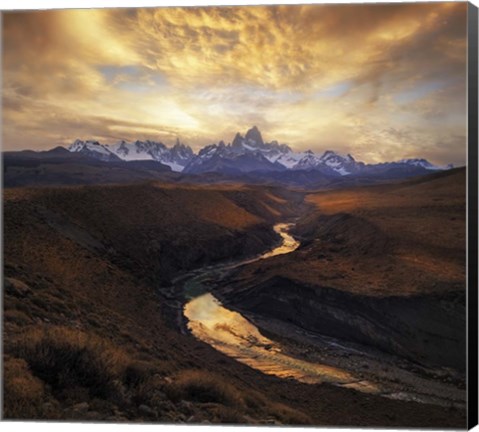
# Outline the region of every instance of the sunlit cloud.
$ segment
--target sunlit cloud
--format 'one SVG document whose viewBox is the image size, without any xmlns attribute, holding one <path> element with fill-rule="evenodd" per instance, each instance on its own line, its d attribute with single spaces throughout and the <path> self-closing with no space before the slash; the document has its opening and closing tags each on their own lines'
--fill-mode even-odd
<svg viewBox="0 0 479 432">
<path fill-rule="evenodd" d="M 172 143 L 178 136 L 194 148 L 220 140 L 231 141 L 235 133 L 256 124 L 267 139 L 285 142 L 295 149 L 321 151 L 331 148 L 370 162 L 418 156 L 428 157 L 433 162 L 463 164 L 465 159 L 466 75 L 466 3 L 419 3 L 415 4 L 326 5 L 182 8 L 107 9 L 28 12 L 5 12 L 3 18 L 3 145 L 5 149 L 31 148 L 42 149 L 68 144 L 76 138 L 94 138 L 108 142 L 124 139 L 154 139 Z"/>
</svg>

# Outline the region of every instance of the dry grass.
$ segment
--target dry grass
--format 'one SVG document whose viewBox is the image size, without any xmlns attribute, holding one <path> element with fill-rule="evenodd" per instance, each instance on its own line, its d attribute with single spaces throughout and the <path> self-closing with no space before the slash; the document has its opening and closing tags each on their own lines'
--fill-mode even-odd
<svg viewBox="0 0 479 432">
<path fill-rule="evenodd" d="M 324 217 L 320 224 L 331 224 L 327 233 L 319 227 L 318 233 L 323 249 L 331 248 L 330 260 L 317 260 L 316 265 L 312 265 L 318 280 L 324 280 L 332 277 L 334 286 L 343 289 L 362 287 L 366 292 L 381 295 L 438 292 L 462 288 L 465 282 L 465 247 L 466 243 L 465 170 L 456 170 L 442 175 L 390 185 L 313 194 L 307 198 Z M 363 228 L 369 226 L 369 232 L 357 226 L 352 227 L 351 232 L 345 232 L 349 225 L 342 222 L 334 226 L 334 220 L 339 215 L 348 215 L 351 225 L 360 223 Z M 337 273 L 349 276 L 345 278 L 335 277 Z M 360 250 L 364 245 L 368 247 L 367 251 Z"/>
<path fill-rule="evenodd" d="M 242 253 L 251 255 L 273 241 L 266 227 L 271 225 L 278 210 L 286 217 L 284 202 L 264 195 L 264 189 L 227 186 L 183 188 L 181 200 L 176 186 L 136 185 L 6 190 L 4 196 L 4 274 L 11 283 L 4 290 L 4 352 L 9 355 L 5 363 L 5 416 L 18 419 L 32 418 L 113 421 L 209 422 L 268 423 L 271 419 L 286 424 L 311 423 L 311 419 L 295 409 L 304 411 L 321 424 L 348 424 L 352 404 L 360 400 L 353 392 L 345 393 L 319 386 L 296 386 L 259 374 L 165 325 L 176 317 L 160 294 L 174 273 Z M 375 425 L 386 425 L 385 409 L 378 411 L 372 408 L 374 400 L 361 409 L 365 420 L 376 419 Z M 456 424 L 448 412 L 435 424 Z M 430 411 L 421 407 L 415 410 L 428 419 L 423 423 L 430 426 Z M 333 400 L 339 414 L 316 401 Z M 206 198 L 190 206 L 189 193 Z M 191 368 L 203 371 L 201 379 L 191 378 Z M 214 208 L 225 200 L 232 201 L 217 214 Z M 265 221 L 252 231 L 249 223 L 258 218 Z M 88 410 L 75 412 L 74 407 L 80 403 L 89 404 Z M 220 401 L 204 403 L 195 401 L 197 397 Z M 409 404 L 401 412 L 411 413 Z M 390 401 L 395 407 L 402 403 Z M 211 368 L 219 373 L 210 375 Z"/>
<path fill-rule="evenodd" d="M 310 417 L 300 411 L 291 408 L 283 404 L 278 403 L 274 403 L 269 406 L 269 411 L 274 414 L 281 423 L 289 425 L 309 425 L 313 424 L 313 423 Z"/>
<path fill-rule="evenodd" d="M 21 326 L 31 324 L 32 321 L 30 317 L 25 313 L 20 310 L 11 309 L 13 310 L 8 310 L 4 312 L 3 317 L 6 323 L 7 322 L 12 322 L 17 325 Z"/>
<path fill-rule="evenodd" d="M 173 382 L 168 388 L 169 395 L 174 399 L 182 399 L 199 402 L 206 403 L 210 402 L 223 404 L 223 405 L 239 407 L 245 405 L 237 389 L 226 381 L 225 378 L 210 372 L 201 370 L 185 370 L 176 376 Z"/>
<path fill-rule="evenodd" d="M 66 388 L 83 387 L 87 388 L 91 397 L 99 397 L 104 398 L 115 397 L 118 391 L 118 382 L 124 378 L 130 362 L 129 358 L 122 350 L 115 348 L 103 340 L 93 335 L 65 327 L 45 327 L 31 330 L 20 336 L 16 341 L 14 351 L 16 356 L 25 360 L 34 374 L 52 387 L 55 392 Z"/>
<path fill-rule="evenodd" d="M 182 407 L 182 400 L 196 405 L 187 406 L 186 410 L 214 423 L 262 423 L 265 417 L 272 422 L 288 424 L 311 424 L 311 419 L 303 413 L 271 400 L 255 390 L 237 387 L 220 375 L 204 370 L 183 370 L 166 378 L 162 371 L 163 362 L 133 360 L 123 351 L 95 335 L 64 327 L 42 327 L 29 330 L 15 340 L 15 357 L 7 356 L 5 362 L 5 414 L 6 418 L 33 419 L 83 418 L 83 414 L 69 410 L 62 412 L 59 401 L 70 407 L 81 402 L 110 411 L 112 406 L 122 406 L 135 410 L 142 406 L 148 406 L 151 411 L 147 418 L 157 420 L 166 419 L 175 420 L 175 415 L 170 412 L 176 405 Z"/>
<path fill-rule="evenodd" d="M 25 360 L 8 356 L 4 356 L 4 386 L 3 390 L 4 402 L 4 418 L 9 419 L 19 418 L 26 419 L 33 419 L 38 417 L 42 411 L 42 405 L 44 401 L 44 385 L 42 381 L 33 376 Z"/>
<path fill-rule="evenodd" d="M 311 424 L 312 420 L 303 413 L 279 403 L 273 402 L 257 391 L 250 389 L 236 387 L 223 376 L 204 370 L 185 370 L 180 372 L 166 388 L 168 395 L 174 400 L 185 400 L 197 402 L 207 405 L 212 403 L 212 412 L 216 421 L 223 423 L 247 423 L 249 419 L 264 419 L 265 417 L 282 424 Z"/>
<path fill-rule="evenodd" d="M 314 286 L 320 285 L 354 293 L 379 296 L 427 294 L 463 290 L 465 282 L 465 247 L 466 243 L 465 204 L 465 170 L 457 170 L 439 175 L 394 184 L 310 193 L 306 199 L 315 209 L 300 220 L 297 226 L 297 234 L 303 237 L 302 247 L 290 256 L 283 256 L 247 267 L 244 271 L 256 284 L 277 275 Z M 261 270 L 254 274 L 256 268 Z"/>
</svg>

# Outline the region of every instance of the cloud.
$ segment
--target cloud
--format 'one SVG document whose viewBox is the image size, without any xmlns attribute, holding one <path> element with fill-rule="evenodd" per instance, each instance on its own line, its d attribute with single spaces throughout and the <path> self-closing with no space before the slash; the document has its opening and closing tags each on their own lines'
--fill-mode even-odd
<svg viewBox="0 0 479 432">
<path fill-rule="evenodd" d="M 403 157 L 407 153 L 427 154 L 438 163 L 465 161 L 465 146 L 458 146 L 465 132 L 466 3 L 417 3 L 413 4 L 325 5 L 112 9 L 18 12 L 4 12 L 3 38 L 4 46 L 3 69 L 4 147 L 11 149 L 24 146 L 45 148 L 72 140 L 80 135 L 106 139 L 137 138 L 172 140 L 177 134 L 196 147 L 221 139 L 229 140 L 237 132 L 257 123 L 267 139 L 277 139 L 299 149 L 311 148 L 318 151 L 331 147 L 372 160 Z"/>
</svg>

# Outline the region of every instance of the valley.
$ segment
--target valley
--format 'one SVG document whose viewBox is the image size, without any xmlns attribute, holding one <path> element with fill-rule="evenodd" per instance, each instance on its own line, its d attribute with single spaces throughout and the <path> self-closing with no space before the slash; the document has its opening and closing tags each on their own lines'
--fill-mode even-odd
<svg viewBox="0 0 479 432">
<path fill-rule="evenodd" d="M 184 313 L 189 331 L 196 337 L 237 360 L 265 373 L 309 383 L 319 383 L 326 382 L 367 393 L 379 394 L 388 398 L 410 400 L 447 406 L 465 407 L 464 378 L 447 368 L 428 368 L 385 353 L 366 345 L 355 343 L 347 339 L 337 339 L 304 329 L 280 318 L 275 319 L 241 310 L 249 319 L 244 318 L 240 313 L 226 309 L 211 293 L 216 287 L 226 285 L 232 270 L 276 256 L 293 252 L 299 245 L 286 231 L 290 226 L 277 223 L 284 242 L 272 250 L 253 259 L 206 268 L 202 271 L 192 272 L 189 279 L 181 278 L 179 286 L 183 287 L 187 301 L 184 307 Z M 349 319 L 354 319 L 355 310 L 347 311 L 349 304 L 343 307 L 343 313 L 352 312 Z M 442 383 L 436 381 L 438 376 L 448 379 Z M 269 335 L 280 344 L 266 338 L 263 334 Z M 346 369 L 337 369 L 340 364 Z M 259 325 L 260 330 L 253 325 Z"/>
<path fill-rule="evenodd" d="M 134 184 L 13 188 L 5 190 L 5 323 L 4 327 L 6 384 L 9 390 L 5 413 L 11 418 L 73 419 L 210 423 L 377 425 L 403 426 L 432 425 L 459 427 L 465 422 L 463 376 L 460 351 L 462 346 L 461 252 L 452 239 L 412 235 L 423 244 L 409 247 L 421 260 L 448 260 L 449 268 L 442 263 L 442 274 L 427 266 L 403 285 L 402 267 L 395 260 L 402 259 L 408 237 L 396 210 L 393 218 L 402 234 L 396 240 L 388 205 L 375 194 L 388 194 L 396 204 L 398 195 L 404 197 L 402 218 L 422 226 L 416 206 L 438 207 L 438 212 L 429 212 L 430 217 L 457 223 L 457 229 L 439 234 L 461 236 L 461 169 L 365 189 L 314 191 L 230 183 L 215 185 L 150 182 Z M 226 323 L 210 321 L 215 334 L 218 324 L 223 333 L 218 343 L 197 319 L 212 310 L 229 317 Z M 79 352 L 89 352 L 88 364 L 98 364 L 98 369 L 86 368 L 81 376 L 68 372 L 73 364 L 83 368 Z M 202 305 L 189 300 L 207 291 L 210 295 Z M 438 249 L 427 242 L 448 240 L 449 248 Z M 378 257 L 375 264 L 391 269 L 388 275 L 381 267 L 371 271 L 373 257 Z M 448 313 L 449 320 L 439 327 L 437 315 Z M 67 359 L 66 364 L 54 362 L 58 354 Z M 369 197 L 352 204 L 350 196 Z M 21 389 L 35 386 L 36 392 L 22 393 Z M 392 256 L 382 256 L 386 244 Z M 356 273 L 358 261 L 367 267 Z M 435 230 L 429 219 L 423 225 Z M 229 312 L 223 312 L 217 298 Z M 368 274 L 368 283 L 359 283 Z M 431 340 L 425 343 L 421 332 Z M 21 383 L 16 377 L 23 370 Z"/>
</svg>

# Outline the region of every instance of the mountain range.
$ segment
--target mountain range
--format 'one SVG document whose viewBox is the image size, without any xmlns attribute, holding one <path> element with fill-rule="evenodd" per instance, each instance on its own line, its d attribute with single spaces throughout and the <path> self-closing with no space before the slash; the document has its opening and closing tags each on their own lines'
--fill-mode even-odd
<svg viewBox="0 0 479 432">
<path fill-rule="evenodd" d="M 433 170 L 442 170 L 452 168 L 452 164 L 445 167 L 434 165 L 425 159 L 420 158 L 373 164 L 368 164 L 358 161 L 350 154 L 342 155 L 330 149 L 319 155 L 310 150 L 302 152 L 295 152 L 287 144 L 280 144 L 276 141 L 264 142 L 261 132 L 255 125 L 243 135 L 237 133 L 232 142 L 227 144 L 223 141 L 203 147 L 196 155 L 188 145 L 182 144 L 178 139 L 174 146 L 169 147 L 160 142 L 138 140 L 134 142 L 121 141 L 115 144 L 103 144 L 92 140 L 82 141 L 78 139 L 68 147 L 69 151 L 107 162 L 118 161 L 154 161 L 167 166 L 173 171 L 188 174 L 216 173 L 230 175 L 278 173 L 289 171 L 314 171 L 329 177 L 372 175 L 383 175 L 387 172 L 404 172 L 412 175 Z"/>
<path fill-rule="evenodd" d="M 68 147 L 69 152 L 79 153 L 103 161 L 156 161 L 168 166 L 172 171 L 181 172 L 190 161 L 194 158 L 194 154 L 191 148 L 183 144 L 178 140 L 174 146 L 169 148 L 161 142 L 145 141 L 138 140 L 132 143 L 129 143 L 123 140 L 115 144 L 101 144 L 97 141 L 90 140 L 84 141 L 78 139 Z"/>
</svg>

